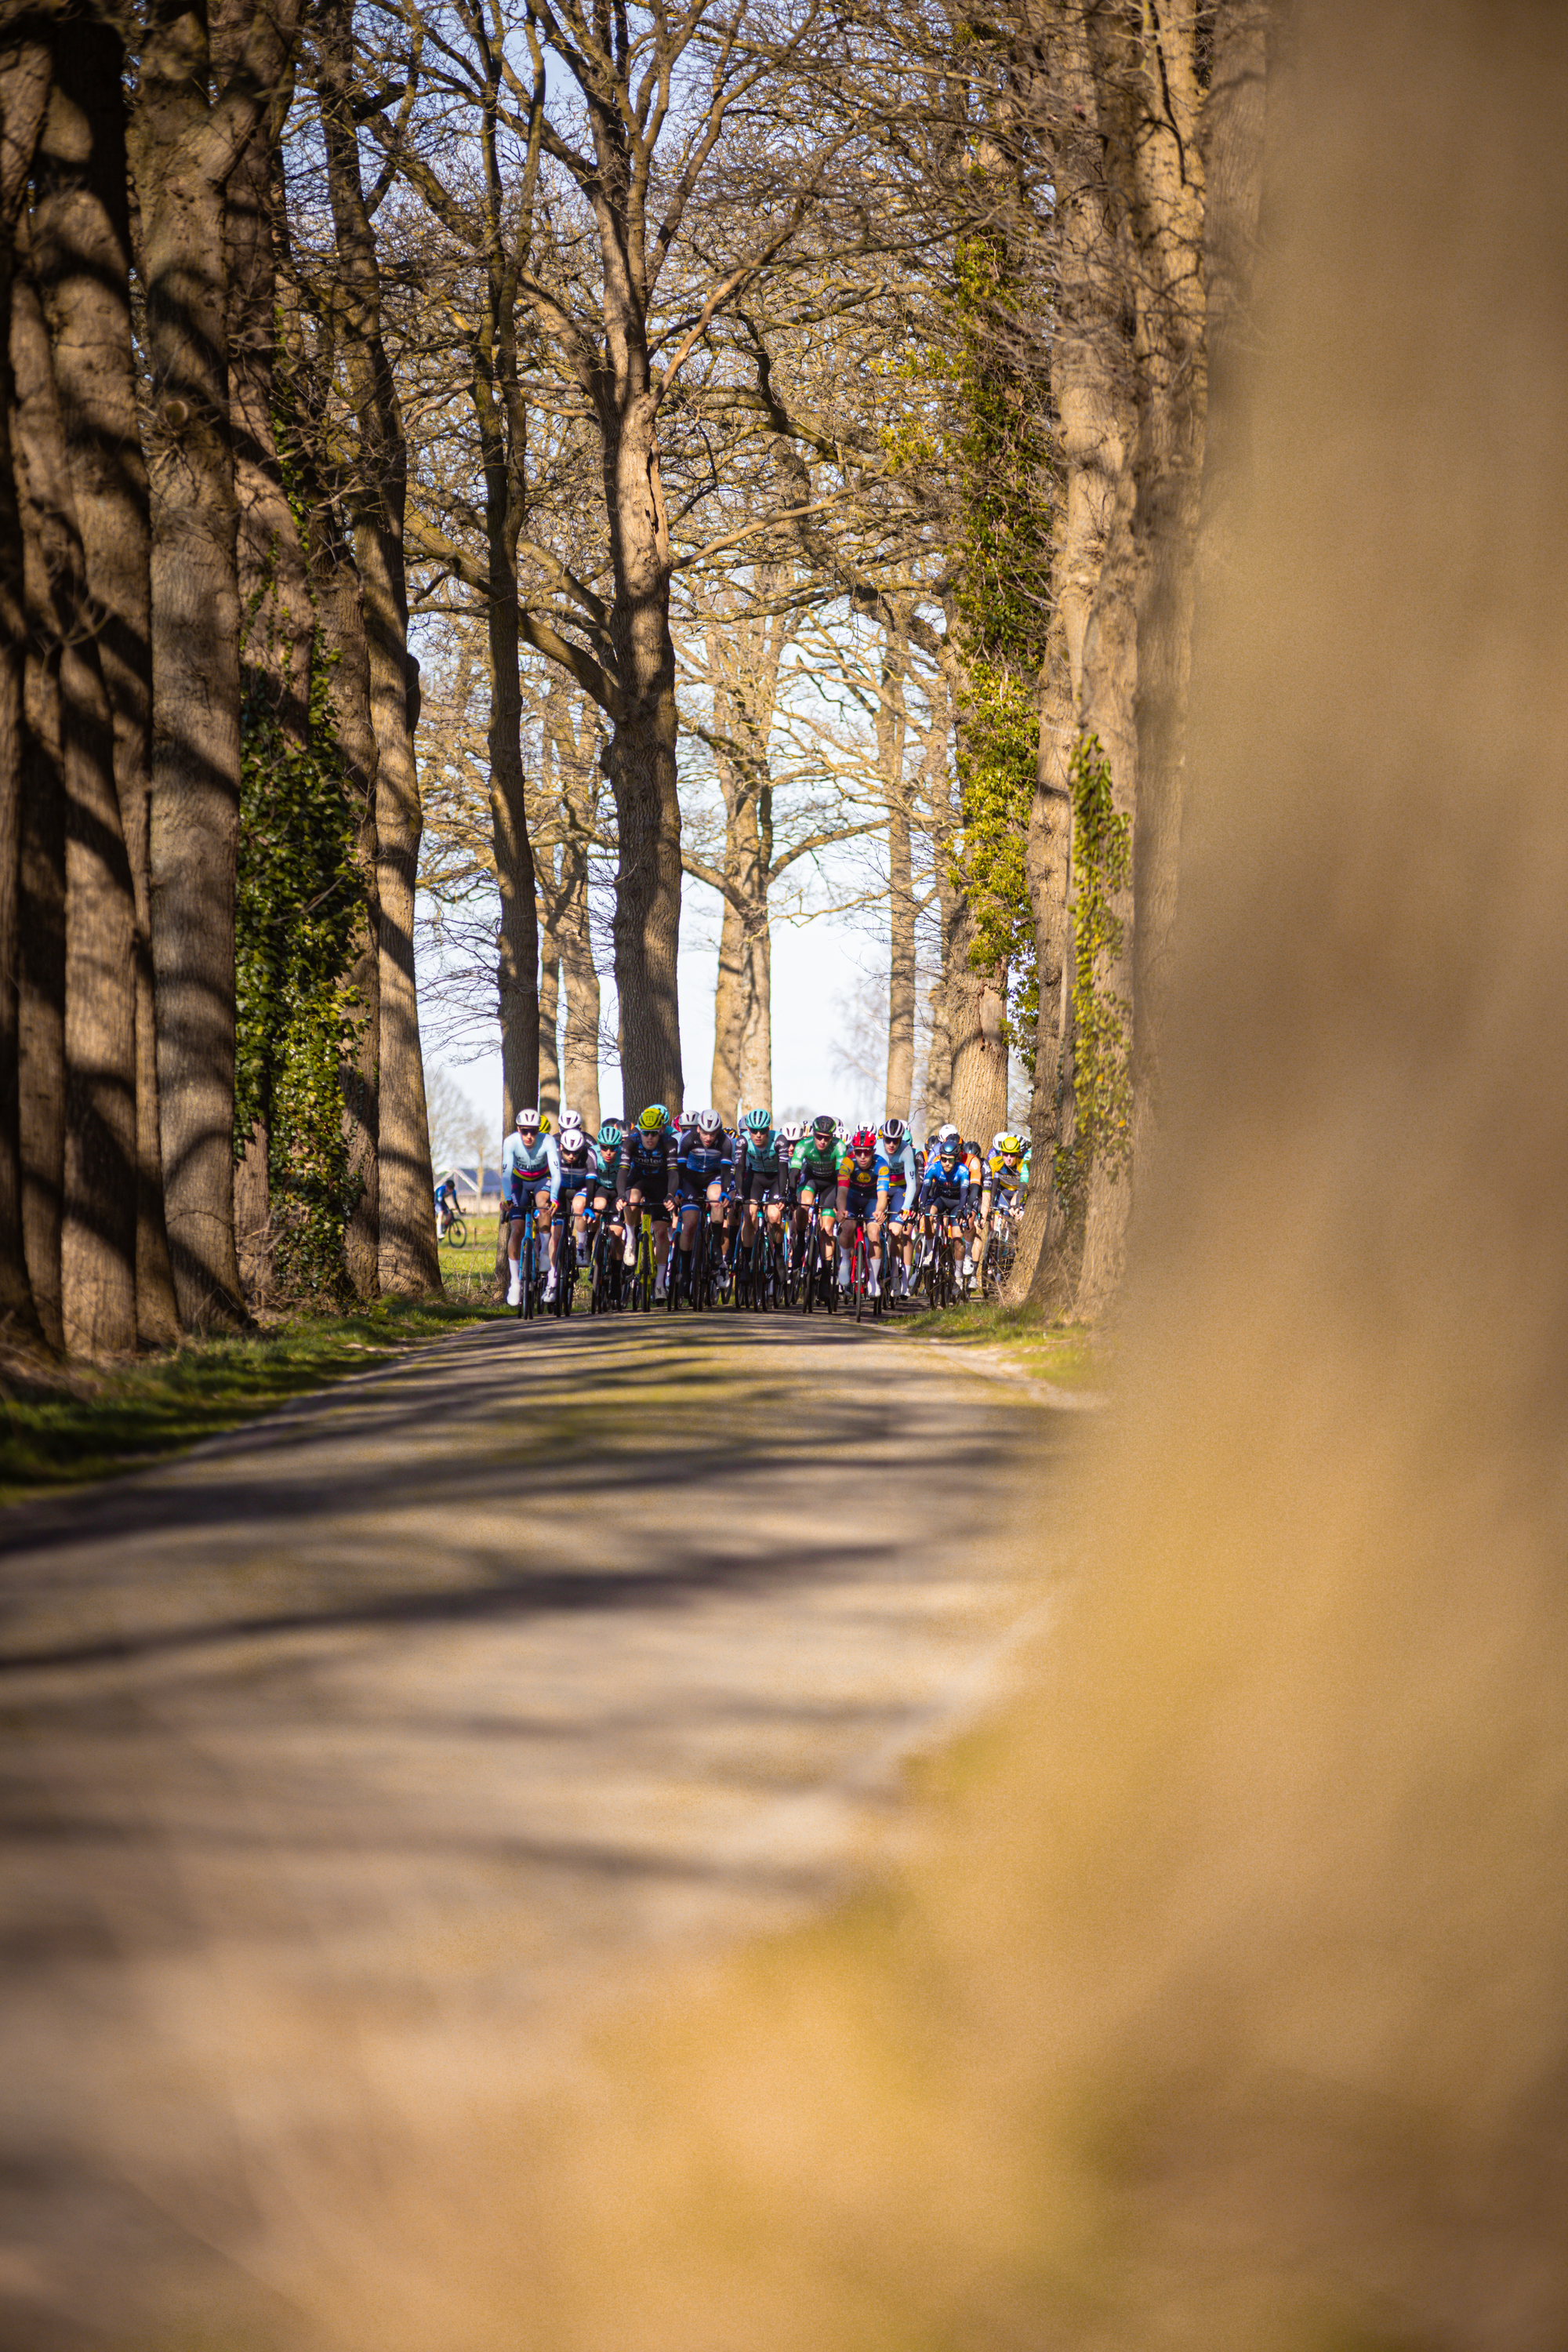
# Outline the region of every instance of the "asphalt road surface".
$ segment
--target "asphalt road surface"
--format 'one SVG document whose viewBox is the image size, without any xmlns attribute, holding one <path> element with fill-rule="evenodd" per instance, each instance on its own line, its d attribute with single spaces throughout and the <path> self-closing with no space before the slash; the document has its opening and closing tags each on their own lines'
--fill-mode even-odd
<svg viewBox="0 0 1568 2352">
<path fill-rule="evenodd" d="M 907 1759 L 949 1736 L 999 1691 L 1010 1648 L 1043 1605 L 1025 1570 L 1039 1559 L 1054 1468 L 1073 1418 L 920 1348 L 835 1322 L 717 1316 L 481 1326 L 147 1474 L 0 1516 L 0 2344 L 9 2352 L 268 2339 L 291 2219 L 268 2193 L 268 2148 L 327 2145 L 378 2102 L 475 2099 L 536 2081 L 668 1962 L 689 1965 L 827 1904 L 910 1834 Z"/>
</svg>

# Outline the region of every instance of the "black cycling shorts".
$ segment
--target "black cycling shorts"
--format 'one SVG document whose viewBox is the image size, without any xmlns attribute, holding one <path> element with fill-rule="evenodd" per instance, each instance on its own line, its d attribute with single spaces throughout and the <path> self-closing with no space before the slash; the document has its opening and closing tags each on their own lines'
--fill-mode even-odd
<svg viewBox="0 0 1568 2352">
<path fill-rule="evenodd" d="M 837 1187 L 837 1208 L 839 1219 L 852 1219 L 868 1223 L 876 1216 L 879 1201 L 886 1201 L 876 1185 L 865 1186 L 841 1181 Z"/>
</svg>

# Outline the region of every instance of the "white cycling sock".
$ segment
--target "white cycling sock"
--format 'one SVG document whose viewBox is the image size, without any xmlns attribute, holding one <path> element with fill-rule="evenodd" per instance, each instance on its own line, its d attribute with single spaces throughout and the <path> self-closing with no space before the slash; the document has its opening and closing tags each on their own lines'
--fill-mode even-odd
<svg viewBox="0 0 1568 2352">
<path fill-rule="evenodd" d="M 841 1249 L 839 1253 L 838 1265 L 838 1280 L 843 1285 L 847 1286 L 851 1279 L 851 1264 L 848 1251 Z"/>
</svg>

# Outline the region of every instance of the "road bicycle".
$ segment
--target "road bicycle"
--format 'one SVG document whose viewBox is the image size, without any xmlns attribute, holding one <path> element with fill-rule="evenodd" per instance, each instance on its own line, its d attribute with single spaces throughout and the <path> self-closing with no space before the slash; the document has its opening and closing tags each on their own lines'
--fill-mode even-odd
<svg viewBox="0 0 1568 2352">
<path fill-rule="evenodd" d="M 595 1314 L 612 1311 L 622 1306 L 625 1271 L 621 1245 L 610 1232 L 608 1217 L 595 1214 L 592 1219 L 593 1232 L 589 1260 L 589 1312 Z"/>
<path fill-rule="evenodd" d="M 869 1288 L 870 1265 L 868 1235 L 863 1219 L 855 1218 L 850 1248 L 851 1278 L 849 1294 L 857 1322 L 862 1321 L 868 1305 L 874 1320 L 879 1318 L 884 1311 L 885 1292 L 879 1282 L 876 1294 L 872 1295 Z"/>
<path fill-rule="evenodd" d="M 574 1234 L 570 1229 L 570 1216 L 559 1223 L 560 1239 L 557 1248 L 557 1274 L 554 1296 L 551 1303 L 552 1311 L 557 1319 L 570 1317 L 578 1276 Z"/>
<path fill-rule="evenodd" d="M 994 1213 L 994 1221 L 987 1237 L 980 1287 L 982 1297 L 1000 1297 L 1012 1275 L 1016 1256 L 1016 1234 L 1015 1219 L 1011 1212 L 1000 1208 Z"/>
<path fill-rule="evenodd" d="M 467 1246 L 468 1236 L 465 1219 L 455 1213 L 441 1221 L 438 1229 L 439 1241 L 459 1249 Z"/>
<path fill-rule="evenodd" d="M 523 1225 L 522 1237 L 517 1263 L 521 1288 L 516 1311 L 519 1319 L 533 1319 L 538 1307 L 538 1294 L 543 1286 L 539 1268 L 538 1229 L 533 1198 L 531 1194 L 524 1208 L 513 1212 L 514 1217 L 521 1214 Z"/>
<path fill-rule="evenodd" d="M 826 1235 L 820 1223 L 818 1208 L 814 1202 L 808 1213 L 803 1245 L 800 1272 L 800 1301 L 803 1313 L 811 1315 L 819 1300 L 830 1314 L 837 1310 L 836 1268 L 833 1262 L 834 1236 Z M 826 1255 L 822 1244 L 826 1237 L 827 1244 Z"/>
</svg>

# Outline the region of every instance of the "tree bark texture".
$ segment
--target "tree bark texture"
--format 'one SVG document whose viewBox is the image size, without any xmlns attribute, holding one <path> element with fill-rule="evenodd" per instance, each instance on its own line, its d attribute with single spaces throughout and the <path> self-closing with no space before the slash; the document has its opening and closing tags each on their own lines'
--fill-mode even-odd
<svg viewBox="0 0 1568 2352">
<path fill-rule="evenodd" d="M 590 862 L 601 777 L 597 713 L 586 698 L 574 698 L 558 680 L 546 704 L 545 748 L 554 758 L 560 837 L 553 923 L 565 1002 L 563 1059 L 563 1103 L 580 1111 L 589 1133 L 596 1132 L 601 1118 L 598 1069 L 601 988 L 593 953 L 589 893 Z"/>
<path fill-rule="evenodd" d="M 225 186 L 283 68 L 297 22 L 299 0 L 281 0 L 249 21 L 239 64 L 216 99 L 209 91 L 209 32 L 203 9 L 174 0 L 151 19 L 142 51 L 140 92 L 131 142 L 139 202 L 151 380 L 149 447 L 153 520 L 153 784 L 151 840 L 152 917 L 165 1206 L 176 1294 L 186 1327 L 236 1326 L 245 1317 L 234 1239 L 232 1139 L 234 1100 L 234 907 L 240 762 L 239 594 L 237 570 L 237 515 L 227 385 Z"/>
<path fill-rule="evenodd" d="M 339 264 L 339 334 L 360 438 L 362 475 L 353 501 L 356 555 L 363 592 L 372 719 L 377 749 L 377 874 L 381 928 L 379 962 L 379 1040 L 380 1283 L 384 1290 L 405 1296 L 440 1289 L 440 1273 L 431 1203 L 433 1189 L 414 960 L 415 893 L 422 823 L 411 714 L 416 710 L 416 674 L 410 669 L 404 535 L 407 465 L 401 410 L 382 334 L 380 268 L 363 189 L 353 110 L 356 91 L 352 39 L 352 0 L 328 0 L 318 16 L 319 94 Z"/>
<path fill-rule="evenodd" d="M 1160 1123 L 1164 1006 L 1169 995 L 1177 896 L 1193 623 L 1194 557 L 1203 465 L 1207 391 L 1203 262 L 1205 195 L 1195 10 L 1180 7 L 1145 12 L 1138 32 L 1118 30 L 1102 45 L 1100 124 L 1108 134 L 1107 159 L 1121 190 L 1135 325 L 1132 348 L 1137 625 L 1137 770 L 1133 844 L 1133 1178 L 1146 1177 Z"/>
<path fill-rule="evenodd" d="M 59 1298 L 64 1343 L 71 1355 L 123 1355 L 135 1348 L 137 1201 L 134 902 L 115 785 L 113 726 L 101 671 L 46 318 L 31 267 L 31 240 L 19 237 L 11 335 L 18 465 L 37 639 L 43 657 L 40 750 L 63 810 L 65 844 L 64 1117 L 59 1238 Z"/>
<path fill-rule="evenodd" d="M 669 627 L 670 553 L 654 434 L 655 405 L 641 323 L 628 312 L 621 323 L 622 380 L 602 403 L 605 482 L 615 584 L 611 633 L 626 704 L 611 738 L 610 772 L 616 804 L 619 853 L 615 922 L 616 978 L 621 1006 L 624 1091 L 628 1118 L 649 1101 L 659 1100 L 674 1114 L 683 1098 L 677 977 L 681 884 L 680 821 L 676 770 L 677 715 L 674 651 Z"/>
<path fill-rule="evenodd" d="M 380 919 L 375 811 L 378 755 L 370 709 L 369 662 L 357 569 L 339 509 L 321 484 L 314 484 L 307 552 L 321 653 L 325 662 L 325 698 L 332 733 L 346 771 L 346 787 L 356 819 L 355 860 L 364 902 L 350 977 L 358 1025 L 356 1051 L 340 1073 L 350 1154 L 350 1175 L 358 1191 L 344 1240 L 346 1267 L 357 1297 L 367 1300 L 379 1295 L 379 1066 Z"/>
<path fill-rule="evenodd" d="M 722 866 L 705 877 L 718 883 L 721 899 L 721 927 L 715 994 L 715 1031 L 710 1100 L 727 1119 L 736 1117 L 739 1106 L 770 1105 L 772 1093 L 770 906 L 774 844 L 770 745 L 788 621 L 784 613 L 758 618 L 709 619 L 706 646 L 712 697 L 712 751 L 726 820 Z"/>
<path fill-rule="evenodd" d="M 169 1346 L 178 1336 L 178 1319 L 164 1221 L 150 908 L 152 673 L 149 490 L 137 411 L 137 371 L 130 299 L 132 265 L 121 40 L 110 26 L 75 19 L 58 37 L 54 81 L 39 151 L 33 230 L 38 279 L 47 316 L 73 502 L 92 604 L 99 664 L 112 720 L 114 789 L 132 894 L 135 1063 L 135 1309 L 138 1338 L 144 1346 Z"/>
<path fill-rule="evenodd" d="M 890 609 L 887 621 L 876 727 L 878 770 L 888 816 L 889 940 L 889 1024 L 885 1115 L 909 1119 L 913 1092 L 916 993 L 916 904 L 913 877 L 910 795 L 903 769 L 907 724 L 905 685 L 908 669 L 908 622 L 905 614 Z"/>
<path fill-rule="evenodd" d="M 29 632 L 22 524 L 14 470 L 14 395 L 9 352 L 16 225 L 25 195 L 49 85 L 51 52 L 41 37 L 8 37 L 0 42 L 0 1338 L 27 1351 L 39 1348 L 46 1336 L 30 1280 L 24 1149 L 24 1048 L 29 1005 L 26 973 L 30 909 L 23 873 L 29 826 L 25 801 L 32 761 L 25 715 Z M 60 917 L 63 924 L 63 842 Z"/>
<path fill-rule="evenodd" d="M 1069 768 L 1076 720 L 1065 631 L 1058 614 L 1052 618 L 1042 664 L 1038 764 L 1026 843 L 1025 866 L 1034 928 L 1038 1005 L 1029 1117 L 1032 1177 L 1017 1241 L 1016 1284 L 1019 1294 L 1043 1300 L 1053 1294 L 1058 1281 L 1053 1252 L 1057 1237 L 1054 1157 L 1062 1134 L 1067 1017 L 1070 999 L 1071 919 L 1069 902 L 1071 818 Z"/>
<path fill-rule="evenodd" d="M 537 1092 L 527 1099 L 557 1118 L 562 1106 L 559 1036 L 561 988 L 561 959 L 552 924 L 548 916 L 540 929 L 539 973 L 537 988 Z M 540 873 L 542 889 L 553 895 L 554 876 L 551 868 L 551 864 L 541 861 Z"/>
</svg>

